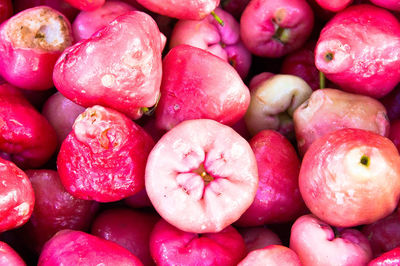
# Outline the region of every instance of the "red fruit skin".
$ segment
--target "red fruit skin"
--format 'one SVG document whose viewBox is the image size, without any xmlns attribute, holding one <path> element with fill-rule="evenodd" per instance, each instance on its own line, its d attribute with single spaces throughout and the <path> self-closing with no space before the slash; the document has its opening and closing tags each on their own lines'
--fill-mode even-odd
<svg viewBox="0 0 400 266">
<path fill-rule="evenodd" d="M 372 250 L 375 257 L 379 256 L 383 253 L 387 252 L 399 246 L 400 246 L 400 216 L 398 210 L 390 215 L 374 223 L 367 225 L 363 226 L 362 230 L 363 234 L 367 237 L 371 245 Z"/>
<path fill-rule="evenodd" d="M 152 138 L 141 128 L 123 114 L 111 109 L 98 106 L 94 106 L 87 109 L 76 119 L 71 132 L 61 145 L 57 160 L 58 169 L 61 181 L 68 192 L 77 198 L 102 202 L 117 201 L 132 195 L 144 188 L 144 174 L 147 157 L 154 144 Z"/>
<path fill-rule="evenodd" d="M 87 11 L 91 11 L 100 8 L 105 2 L 105 0 L 64 0 L 72 6 L 80 10 Z"/>
<path fill-rule="evenodd" d="M 39 257 L 38 266 L 65 265 L 96 265 L 100 264 L 109 265 L 116 265 L 120 266 L 125 265 L 139 266 L 144 265 L 134 255 L 124 248 L 113 242 L 79 231 L 65 229 L 55 234 L 45 245 L 42 252 Z"/>
<path fill-rule="evenodd" d="M 34 168 L 39 167 L 46 163 L 55 151 L 57 146 L 57 139 L 55 131 L 49 123 L 22 95 L 16 88 L 4 82 L 0 87 L 0 156 L 4 158 L 12 161 L 22 168 Z"/>
<path fill-rule="evenodd" d="M 388 139 L 372 132 L 359 129 L 341 129 L 328 134 L 315 141 L 306 152 L 301 165 L 299 180 L 300 191 L 307 206 L 313 214 L 333 226 L 348 227 L 372 223 L 390 214 L 397 206 L 400 194 L 400 156 L 394 144 Z"/>
<path fill-rule="evenodd" d="M 277 132 L 272 130 L 263 130 L 254 136 L 249 142 L 252 149 L 256 157 L 259 179 L 258 189 L 254 200 L 252 204 L 236 223 L 238 226 L 257 226 L 272 223 L 280 223 L 292 221 L 305 212 L 306 208 L 301 196 L 298 185 L 298 179 L 300 167 L 300 162 L 296 152 L 293 146 L 284 136 Z"/>
<path fill-rule="evenodd" d="M 160 129 L 168 130 L 184 120 L 197 119 L 211 119 L 227 125 L 232 125 L 241 119 L 244 115 L 250 102 L 250 92 L 234 68 L 225 61 L 201 49 L 186 45 L 180 45 L 170 50 L 163 61 L 163 75 L 161 87 L 161 97 L 156 110 L 156 124 Z"/>
<path fill-rule="evenodd" d="M 399 152 L 400 152 L 400 120 L 395 120 L 391 122 L 390 128 L 389 139 L 394 143 Z"/>
<path fill-rule="evenodd" d="M 262 83 L 275 75 L 276 74 L 274 74 L 270 72 L 263 72 L 256 75 L 250 80 L 249 87 L 250 91 L 252 91 L 255 89 Z"/>
<path fill-rule="evenodd" d="M 320 88 L 319 72 L 315 65 L 315 61 L 314 50 L 315 45 L 313 43 L 309 43 L 302 48 L 290 54 L 285 57 L 282 63 L 281 72 L 283 74 L 289 74 L 297 76 L 301 78 L 307 82 L 307 83 L 312 89 L 314 91 Z"/>
<path fill-rule="evenodd" d="M 0 203 L 0 233 L 20 226 L 27 222 L 31 215 L 34 207 L 35 197 L 31 183 L 25 173 L 13 163 L 9 161 L 0 158 L 0 172 L 2 181 L 0 184 L 0 198 L 2 199 Z"/>
<path fill-rule="evenodd" d="M 261 249 L 270 245 L 281 245 L 282 243 L 280 239 L 277 234 L 276 234 L 271 230 L 265 227 L 259 226 L 261 227 L 252 227 L 238 228 L 239 232 L 242 236 L 245 242 L 246 248 L 247 253 L 259 249 Z"/>
<path fill-rule="evenodd" d="M 12 16 L 13 12 L 13 6 L 11 0 L 0 0 L 0 23 L 1 23 L 7 19 Z"/>
<path fill-rule="evenodd" d="M 221 3 L 221 7 L 232 15 L 237 18 L 240 18 L 241 15 L 247 5 L 250 1 L 251 0 L 222 0 Z"/>
<path fill-rule="evenodd" d="M 244 46 L 240 38 L 239 24 L 232 15 L 220 8 L 216 8 L 214 11 L 218 16 L 224 22 L 224 26 L 221 26 L 212 15 L 209 15 L 201 21 L 191 20 L 180 20 L 175 25 L 170 40 L 169 46 L 172 48 L 182 44 L 186 44 L 203 49 L 213 54 L 230 63 L 236 70 L 243 79 L 247 76 L 251 65 L 251 54 Z"/>
<path fill-rule="evenodd" d="M 237 266 L 262 266 L 266 265 L 273 266 L 279 266 L 283 264 L 289 266 L 301 266 L 299 258 L 295 252 L 287 247 L 280 245 L 271 245 L 265 247 L 261 249 L 255 250 L 249 253 Z"/>
<path fill-rule="evenodd" d="M 336 130 L 347 128 L 357 128 L 367 130 L 381 135 L 387 137 L 389 134 L 390 124 L 387 118 L 386 111 L 383 105 L 375 99 L 370 97 L 346 92 L 334 89 L 323 89 L 314 91 L 308 101 L 299 106 L 295 111 L 293 117 L 294 125 L 298 147 L 300 155 L 304 155 L 307 150 L 314 141 L 327 134 Z"/>
<path fill-rule="evenodd" d="M 76 16 L 79 12 L 79 10 L 73 7 L 65 1 L 63 0 L 13 0 L 15 13 L 23 11 L 23 10 L 37 6 L 41 6 L 45 5 L 50 7 L 58 11 L 68 18 L 71 23 L 74 20 Z"/>
<path fill-rule="evenodd" d="M 125 199 L 124 202 L 127 206 L 134 208 L 139 208 L 152 207 L 152 204 L 149 198 L 145 189 L 143 189 L 132 196 L 131 196 Z"/>
<path fill-rule="evenodd" d="M 125 208 L 126 209 L 111 209 L 104 211 L 97 216 L 92 225 L 91 230 L 91 234 L 116 243 L 130 251 L 134 255 L 139 258 L 144 265 L 153 265 L 154 263 L 150 254 L 149 243 L 150 235 L 154 226 L 159 219 L 159 217 L 153 213 L 140 212 Z"/>
<path fill-rule="evenodd" d="M 212 12 L 219 4 L 221 0 L 182 0 L 178 1 L 172 0 L 166 0 L 162 1 L 156 0 L 136 0 L 139 4 L 151 11 L 163 15 L 179 19 L 194 20 L 201 20 Z"/>
<path fill-rule="evenodd" d="M 72 130 L 72 126 L 74 122 L 78 115 L 84 112 L 85 108 L 81 106 L 76 104 L 65 97 L 59 92 L 57 92 L 48 98 L 44 105 L 42 109 L 42 115 L 46 118 L 56 131 L 58 142 L 60 145 Z"/>
<path fill-rule="evenodd" d="M 397 247 L 383 254 L 377 258 L 376 258 L 368 263 L 368 266 L 395 266 L 400 265 L 400 247 Z"/>
<path fill-rule="evenodd" d="M 150 252 L 156 264 L 160 266 L 171 265 L 219 265 L 223 266 L 236 265 L 245 255 L 245 245 L 243 239 L 234 227 L 230 226 L 217 233 L 208 233 L 199 235 L 194 233 L 185 232 L 178 229 L 167 223 L 165 220 L 161 219 L 155 226 L 150 237 Z"/>
<path fill-rule="evenodd" d="M 389 93 L 398 83 L 400 79 L 400 61 L 396 59 L 400 56 L 400 24 L 396 18 L 389 11 L 370 5 L 356 5 L 350 7 L 339 13 L 323 28 L 316 46 L 315 55 L 315 63 L 317 68 L 324 73 L 327 78 L 337 84 L 345 91 L 372 96 L 372 97 L 379 98 Z"/>
<path fill-rule="evenodd" d="M 289 247 L 297 253 L 303 266 L 323 265 L 326 266 L 358 266 L 366 265 L 372 258 L 372 252 L 367 239 L 362 233 L 354 229 L 338 229 L 336 234 L 331 226 L 319 219 L 312 214 L 302 216 L 296 220 L 292 227 L 291 231 Z"/>
<path fill-rule="evenodd" d="M 314 24 L 314 18 L 312 10 L 305 0 L 252 0 L 246 7 L 241 17 L 240 24 L 240 32 L 243 42 L 250 52 L 261 57 L 268 57 L 277 58 L 287 54 L 301 47 L 306 41 L 310 35 Z M 276 32 L 278 28 L 285 29 L 289 31 L 287 36 L 282 39 L 275 37 Z"/>
<path fill-rule="evenodd" d="M 52 75 L 54 65 L 64 49 L 72 44 L 72 33 L 71 26 L 67 18 L 59 12 L 49 7 L 41 6 L 25 10 L 15 15 L 5 22 L 0 27 L 0 75 L 8 82 L 13 85 L 23 89 L 36 90 L 46 90 L 53 87 Z M 56 31 L 63 36 L 63 42 L 59 43 L 57 47 L 44 47 L 40 44 L 36 43 L 38 38 L 50 38 L 54 35 L 52 25 L 58 23 L 59 27 Z M 35 29 L 37 32 L 35 36 L 30 39 L 29 35 L 34 34 L 31 32 L 27 33 L 22 30 L 30 23 L 27 22 L 29 16 L 34 16 L 36 20 L 46 16 L 51 16 L 53 21 L 42 21 L 41 29 Z M 19 23 L 22 27 L 16 27 Z M 14 40 L 17 38 L 21 39 L 18 41 Z"/>
<path fill-rule="evenodd" d="M 370 0 L 372 3 L 376 5 L 384 8 L 387 9 L 395 11 L 400 11 L 400 2 L 396 0 Z"/>
<path fill-rule="evenodd" d="M 156 24 L 150 16 L 142 12 L 132 11 L 121 16 L 89 38 L 77 43 L 65 50 L 56 63 L 53 74 L 54 85 L 66 97 L 78 104 L 87 107 L 98 104 L 106 107 L 110 107 L 126 114 L 133 119 L 141 118 L 143 107 L 151 107 L 156 104 L 159 97 L 162 70 L 161 51 L 162 47 L 160 33 Z"/>
<path fill-rule="evenodd" d="M 398 119 L 400 119 L 400 86 L 396 86 L 390 93 L 383 97 L 384 98 L 379 99 L 381 102 L 385 107 L 386 108 L 388 117 L 390 121 Z"/>
<path fill-rule="evenodd" d="M 344 9 L 348 6 L 352 4 L 353 0 L 316 0 L 317 3 L 323 8 L 330 11 L 334 12 L 338 12 Z"/>
<path fill-rule="evenodd" d="M 95 32 L 104 27 L 108 25 L 111 21 L 115 19 L 119 16 L 131 11 L 137 10 L 135 8 L 123 2 L 119 1 L 108 1 L 101 7 L 92 11 L 83 11 L 79 13 L 72 24 L 72 27 L 75 41 L 79 41 L 83 39 L 87 39 L 91 37 Z"/>
<path fill-rule="evenodd" d="M 69 194 L 62 185 L 57 172 L 53 170 L 28 170 L 26 173 L 31 181 L 35 196 L 35 204 L 33 212 L 30 219 L 20 230 L 22 236 L 25 241 L 30 246 L 39 254 L 43 246 L 54 234 L 63 229 L 86 230 L 88 229 L 94 215 L 98 208 L 98 204 L 96 202 L 78 199 Z"/>
<path fill-rule="evenodd" d="M 26 264 L 24 261 L 15 250 L 10 247 L 7 243 L 3 242 L 0 241 L 0 266 L 11 266 L 9 265 L 16 266 L 25 266 Z"/>
</svg>

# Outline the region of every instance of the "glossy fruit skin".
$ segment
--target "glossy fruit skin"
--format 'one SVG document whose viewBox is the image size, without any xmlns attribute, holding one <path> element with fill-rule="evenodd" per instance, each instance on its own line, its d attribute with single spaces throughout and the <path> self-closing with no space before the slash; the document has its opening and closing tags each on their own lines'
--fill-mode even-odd
<svg viewBox="0 0 400 266">
<path fill-rule="evenodd" d="M 314 24 L 314 18 L 312 10 L 305 0 L 252 0 L 246 7 L 241 17 L 240 24 L 240 31 L 243 42 L 250 52 L 257 56 L 264 57 L 278 58 L 291 52 L 301 47 L 306 41 L 310 35 Z M 275 36 L 277 28 L 285 29 L 289 31 L 288 36 L 285 36 L 283 40 Z"/>
<path fill-rule="evenodd" d="M 180 45 L 170 50 L 170 51 L 163 60 L 163 75 L 161 87 L 161 97 L 156 110 L 156 123 L 158 127 L 165 130 L 169 130 L 179 123 L 185 120 L 196 119 L 211 119 L 227 125 L 232 125 L 244 116 L 250 101 L 250 92 L 234 68 L 225 61 L 218 57 L 201 49 L 187 45 Z"/>
<path fill-rule="evenodd" d="M 298 179 L 300 168 L 300 162 L 295 150 L 291 143 L 281 134 L 272 130 L 263 130 L 254 136 L 249 142 L 256 157 L 259 177 L 258 189 L 254 200 L 252 204 L 235 224 L 242 226 L 257 226 L 272 223 L 281 223 L 294 220 L 299 216 L 305 212 L 306 208 L 301 196 L 298 185 Z"/>
<path fill-rule="evenodd" d="M 242 236 L 245 242 L 246 248 L 247 253 L 248 253 L 254 250 L 261 249 L 270 245 L 280 245 L 283 243 L 282 242 L 276 233 L 264 226 L 258 226 L 256 227 L 250 227 L 238 228 L 239 232 Z"/>
<path fill-rule="evenodd" d="M 301 262 L 300 262 L 299 258 L 295 252 L 289 248 L 282 245 L 270 245 L 261 249 L 255 250 L 249 253 L 237 266 L 261 266 L 265 265 L 276 266 L 282 265 L 282 263 L 288 266 L 301 266 Z"/>
<path fill-rule="evenodd" d="M 102 28 L 106 26 L 113 20 L 119 16 L 130 11 L 136 10 L 135 8 L 123 2 L 119 1 L 107 1 L 104 5 L 94 10 L 90 11 L 84 11 L 80 12 L 73 22 L 72 27 L 74 36 L 74 40 L 77 42 L 83 39 L 87 39 L 91 37 L 95 32 Z"/>
<path fill-rule="evenodd" d="M 139 258 L 144 265 L 151 265 L 154 263 L 150 255 L 149 244 L 150 235 L 154 226 L 159 219 L 159 217 L 153 213 L 125 208 L 115 208 L 106 210 L 99 214 L 93 222 L 91 229 L 91 234 L 116 243 L 120 245 L 128 250 L 137 257 Z"/>
<path fill-rule="evenodd" d="M 368 266 L 396 266 L 400 264 L 400 247 L 397 247 L 393 249 L 372 260 L 368 263 Z"/>
<path fill-rule="evenodd" d="M 102 263 L 106 265 L 116 265 L 121 266 L 125 265 L 134 266 L 139 266 L 144 265 L 134 255 L 124 248 L 110 241 L 79 231 L 65 229 L 60 231 L 53 236 L 45 245 L 42 252 L 39 257 L 38 266 L 65 265 L 97 265 Z"/>
<path fill-rule="evenodd" d="M 21 229 L 21 235 L 35 251 L 39 254 L 43 246 L 54 234 L 63 229 L 86 230 L 88 229 L 94 215 L 98 208 L 98 203 L 91 201 L 78 199 L 69 194 L 62 185 L 57 172 L 53 170 L 48 170 L 42 169 L 40 170 L 27 170 L 26 173 L 30 180 L 35 194 L 35 204 L 33 212 L 29 221 Z"/>
<path fill-rule="evenodd" d="M 160 215 L 172 225 L 186 232 L 203 233 L 219 232 L 236 221 L 251 204 L 256 193 L 258 181 L 257 164 L 254 154 L 247 141 L 231 128 L 213 120 L 205 119 L 197 119 L 184 121 L 166 133 L 157 143 L 149 155 L 146 167 L 145 185 L 147 193 L 154 207 Z"/>
<path fill-rule="evenodd" d="M 379 98 L 387 94 L 397 85 L 400 80 L 400 61 L 396 59 L 400 56 L 400 24 L 394 15 L 386 10 L 370 5 L 356 5 L 350 7 L 339 13 L 322 29 L 317 44 L 315 52 L 315 63 L 317 68 L 324 73 L 327 78 L 341 87 L 345 91 L 367 95 L 377 98 Z"/>
<path fill-rule="evenodd" d="M 0 197 L 2 200 L 0 206 L 0 233 L 20 226 L 27 222 L 31 215 L 34 207 L 35 197 L 31 183 L 25 173 L 13 163 L 9 161 L 0 158 L 0 173 L 3 181 L 0 184 Z"/>
<path fill-rule="evenodd" d="M 0 23 L 1 23 L 7 19 L 12 16 L 13 12 L 13 6 L 11 0 L 1 0 L 0 3 Z"/>
<path fill-rule="evenodd" d="M 75 121 L 72 131 L 62 144 L 57 159 L 57 165 L 61 181 L 68 192 L 77 198 L 102 202 L 117 201 L 135 194 L 144 188 L 144 174 L 147 156 L 154 144 L 153 140 L 145 131 L 124 115 L 112 109 L 97 106 L 93 106 L 80 115 Z"/>
<path fill-rule="evenodd" d="M 348 227 L 372 223 L 390 214 L 397 206 L 400 195 L 400 156 L 395 146 L 389 139 L 369 131 L 348 128 L 332 132 L 315 141 L 310 147 L 303 158 L 299 178 L 299 185 L 302 196 L 307 206 L 313 214 L 333 226 L 342 227 Z"/>
<path fill-rule="evenodd" d="M 23 89 L 36 90 L 46 90 L 53 87 L 52 75 L 54 66 L 58 58 L 66 47 L 72 44 L 72 32 L 70 23 L 66 17 L 57 11 L 47 6 L 40 6 L 25 10 L 15 15 L 5 22 L 0 27 L 0 75 L 8 82 L 13 85 Z M 37 45 L 30 45 L 31 40 L 25 38 L 26 33 L 24 30 L 26 25 L 22 24 L 20 28 L 14 28 L 19 23 L 24 23 L 28 16 L 33 16 L 37 19 L 46 16 L 51 16 L 57 20 L 60 25 L 58 31 L 60 35 L 63 35 L 63 41 L 58 47 L 52 48 L 48 48 Z M 40 28 L 48 26 L 56 22 L 42 22 L 43 25 Z M 41 38 L 38 30 L 34 38 Z M 23 41 L 16 42 L 14 38 L 19 38 Z M 48 36 L 52 33 L 47 33 Z"/>
<path fill-rule="evenodd" d="M 16 88 L 4 82 L 0 87 L 0 119 L 1 123 L 0 132 L 0 144 L 1 156 L 6 159 L 10 160 L 22 168 L 34 168 L 39 167 L 46 163 L 55 151 L 57 146 L 57 139 L 55 131 L 49 123 L 22 95 Z"/>
<path fill-rule="evenodd" d="M 383 7 L 390 10 L 396 11 L 400 11 L 400 5 L 399 1 L 393 0 L 371 0 L 372 3 L 378 6 Z"/>
<path fill-rule="evenodd" d="M 94 10 L 101 7 L 105 2 L 107 0 L 64 0 L 72 6 L 78 9 L 85 11 L 89 11 Z"/>
<path fill-rule="evenodd" d="M 26 266 L 26 264 L 24 261 L 14 249 L 10 247 L 7 243 L 0 241 L 0 266 L 11 266 L 9 265 L 16 266 Z"/>
<path fill-rule="evenodd" d="M 107 26 L 100 30 L 90 38 L 77 43 L 65 50 L 56 63 L 53 74 L 54 85 L 66 97 L 78 104 L 87 107 L 95 105 L 100 105 L 113 108 L 126 114 L 133 119 L 137 119 L 142 116 L 144 107 L 152 107 L 158 101 L 161 81 L 162 66 L 161 55 L 162 44 L 159 30 L 153 19 L 145 13 L 137 11 L 132 11 L 119 17 Z"/>
<path fill-rule="evenodd" d="M 169 0 L 160 1 L 158 0 L 136 0 L 139 4 L 153 12 L 158 14 L 179 19 L 196 20 L 200 20 L 211 13 L 219 4 L 221 0 L 179 0 L 181 1 Z"/>
<path fill-rule="evenodd" d="M 343 10 L 353 2 L 353 0 L 333 0 L 329 1 L 325 0 L 316 0 L 316 1 L 321 7 L 325 9 L 333 12 L 337 12 Z"/>
<path fill-rule="evenodd" d="M 163 266 L 170 265 L 219 265 L 223 266 L 236 265 L 245 255 L 245 247 L 243 239 L 234 227 L 230 226 L 219 232 L 213 233 L 208 233 L 199 235 L 194 233 L 185 232 L 178 229 L 169 224 L 164 220 L 161 219 L 155 226 L 151 234 L 150 241 L 150 250 L 153 258 L 157 265 Z"/>
</svg>

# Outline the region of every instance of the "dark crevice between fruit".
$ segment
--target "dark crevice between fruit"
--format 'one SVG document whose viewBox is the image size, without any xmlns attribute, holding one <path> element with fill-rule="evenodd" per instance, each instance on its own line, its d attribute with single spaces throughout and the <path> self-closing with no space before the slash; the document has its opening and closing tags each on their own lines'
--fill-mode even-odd
<svg viewBox="0 0 400 266">
<path fill-rule="evenodd" d="M 368 156 L 364 155 L 360 158 L 360 164 L 364 165 L 365 167 L 369 167 L 370 163 L 370 158 Z"/>
</svg>

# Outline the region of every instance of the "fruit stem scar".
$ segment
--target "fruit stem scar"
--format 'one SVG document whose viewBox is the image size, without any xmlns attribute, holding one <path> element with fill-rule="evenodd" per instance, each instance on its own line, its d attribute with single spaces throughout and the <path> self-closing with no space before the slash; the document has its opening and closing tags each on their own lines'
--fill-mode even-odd
<svg viewBox="0 0 400 266">
<path fill-rule="evenodd" d="M 279 26 L 278 26 L 273 37 L 275 39 L 281 42 L 282 43 L 287 43 L 289 41 L 290 31 L 289 29 L 283 28 Z"/>
<path fill-rule="evenodd" d="M 326 62 L 328 62 L 332 61 L 334 57 L 333 53 L 329 52 L 325 54 L 324 58 Z"/>
<path fill-rule="evenodd" d="M 211 14 L 218 23 L 219 25 L 223 27 L 224 25 L 224 21 L 213 11 L 212 10 Z"/>
<path fill-rule="evenodd" d="M 368 156 L 364 155 L 362 155 L 362 157 L 360 159 L 360 164 L 361 164 L 367 167 L 370 165 L 370 158 Z"/>
<path fill-rule="evenodd" d="M 204 167 L 204 164 L 202 164 L 192 172 L 196 173 L 201 176 L 205 184 L 206 187 L 210 182 L 214 180 L 214 177 L 207 173 Z"/>
</svg>

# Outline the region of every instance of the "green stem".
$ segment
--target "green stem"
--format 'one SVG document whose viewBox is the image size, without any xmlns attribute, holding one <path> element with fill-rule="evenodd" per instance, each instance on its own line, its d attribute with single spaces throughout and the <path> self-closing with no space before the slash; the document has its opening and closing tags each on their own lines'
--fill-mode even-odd
<svg viewBox="0 0 400 266">
<path fill-rule="evenodd" d="M 224 21 L 213 11 L 212 10 L 211 14 L 218 23 L 222 26 L 224 26 Z"/>
<path fill-rule="evenodd" d="M 324 89 L 326 85 L 326 79 L 324 73 L 320 71 L 319 73 L 320 89 Z"/>
</svg>

